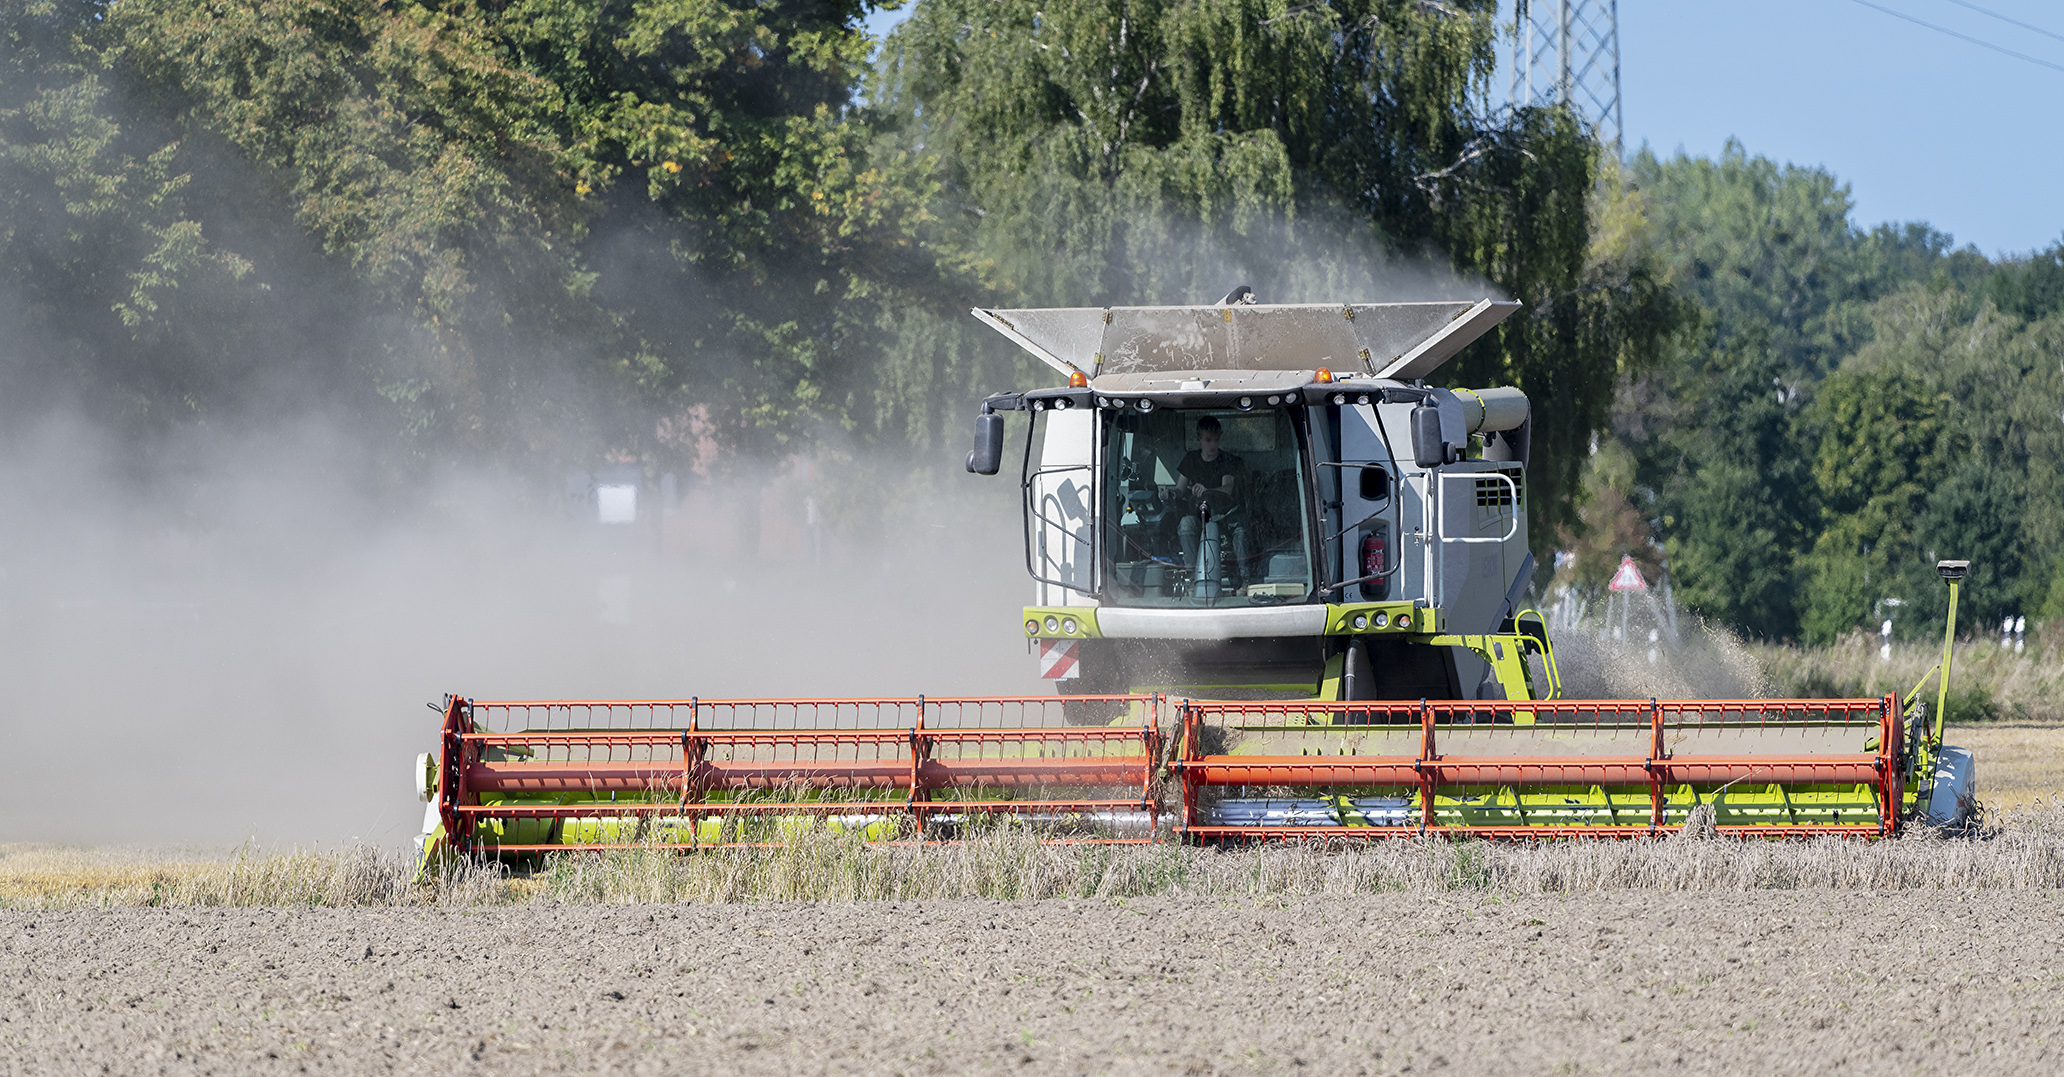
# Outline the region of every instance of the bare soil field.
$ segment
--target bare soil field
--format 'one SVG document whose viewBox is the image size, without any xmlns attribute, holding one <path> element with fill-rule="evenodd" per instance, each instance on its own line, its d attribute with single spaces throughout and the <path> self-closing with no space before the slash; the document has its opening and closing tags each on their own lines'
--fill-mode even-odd
<svg viewBox="0 0 2064 1077">
<path fill-rule="evenodd" d="M 484 908 L 480 910 L 128 908 L 0 913 L 0 1070 L 9 1074 L 508 1073 L 1511 1073 L 1515 1074 L 2053 1072 L 2064 1066 L 2064 909 L 2055 893 L 1767 892 L 1530 896 L 1395 894 L 1358 900 L 938 902 Z"/>
</svg>

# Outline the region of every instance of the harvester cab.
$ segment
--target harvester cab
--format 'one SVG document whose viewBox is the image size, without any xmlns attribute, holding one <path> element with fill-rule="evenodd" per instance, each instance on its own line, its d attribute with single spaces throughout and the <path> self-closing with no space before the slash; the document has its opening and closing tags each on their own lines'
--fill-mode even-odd
<svg viewBox="0 0 2064 1077">
<path fill-rule="evenodd" d="M 974 310 L 974 315 L 1062 374 L 1063 387 L 990 396 L 979 415 L 968 470 L 995 475 L 1005 463 L 1004 413 L 1027 414 L 1021 473 L 1025 552 L 1035 600 L 1023 610 L 1024 634 L 1037 645 L 1043 675 L 1080 694 L 1163 693 L 1207 699 L 1552 699 L 1557 677 L 1543 622 L 1521 609 L 1534 567 L 1526 530 L 1530 403 L 1517 388 L 1429 388 L 1426 377 L 1520 307 L 1502 300 L 1360 304 L 1259 305 L 1245 288 L 1216 306 Z"/>
</svg>

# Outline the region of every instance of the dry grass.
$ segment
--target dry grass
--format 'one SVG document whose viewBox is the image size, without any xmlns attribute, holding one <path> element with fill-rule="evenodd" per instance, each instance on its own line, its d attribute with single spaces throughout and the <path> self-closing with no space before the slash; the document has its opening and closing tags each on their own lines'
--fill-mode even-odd
<svg viewBox="0 0 2064 1077">
<path fill-rule="evenodd" d="M 387 906 L 412 904 L 501 903 L 518 898 L 528 887 L 492 870 L 460 870 L 426 885 L 416 883 L 413 859 L 364 845 L 333 853 L 299 851 L 261 856 L 247 849 L 226 855 L 152 853 L 136 848 L 88 849 L 43 845 L 0 845 L 0 909 L 129 906 Z"/>
<path fill-rule="evenodd" d="M 1953 722 L 2001 720 L 2064 723 L 2064 654 L 2056 647 L 2033 647 L 2019 654 L 1999 646 L 1995 638 L 1960 641 L 1954 651 L 1948 712 Z M 1765 672 L 1775 695 L 1790 697 L 1862 697 L 1894 693 L 1904 697 L 1941 658 L 1940 643 L 1895 643 L 1890 661 L 1881 660 L 1876 640 L 1857 634 L 1824 649 L 1774 645 L 1750 645 L 1750 650 Z M 1932 710 L 1935 692 L 1932 680 L 1923 695 Z"/>
<path fill-rule="evenodd" d="M 1977 760 L 1978 789 L 1982 803 L 1992 812 L 2064 803 L 2064 722 L 1999 722 L 1953 724 L 1945 733 L 1946 742 L 1973 750 Z"/>
<path fill-rule="evenodd" d="M 1674 891 L 1781 889 L 1884 890 L 2052 890 L 2064 887 L 2064 808 L 2013 811 L 1979 834 L 1951 837 L 1922 830 L 1896 841 L 1749 841 L 1688 837 L 1635 841 L 1570 841 L 1532 844 L 1410 839 L 1343 846 L 1308 844 L 1225 850 L 1165 844 L 1125 847 L 1044 845 L 1022 832 L 1001 832 L 956 845 L 875 844 L 829 834 L 774 848 L 731 850 L 684 856 L 644 849 L 557 857 L 532 875 L 511 877 L 496 867 L 462 866 L 433 881 L 417 882 L 406 859 L 365 847 L 325 854 L 243 855 L 226 860 L 148 862 L 83 851 L 9 849 L 0 858 L 0 908 L 32 909 L 121 905 L 206 906 L 470 906 L 545 903 L 612 904 L 959 899 L 1041 900 L 1057 898 L 1350 896 L 1402 891 L 1474 890 L 1515 895 L 1623 890 Z"/>
<path fill-rule="evenodd" d="M 190 854 L 125 847 L 93 849 L 35 844 L 0 845 L 0 904 L 21 905 L 55 897 L 114 890 L 130 893 L 177 886 L 214 869 L 214 859 L 204 854 Z"/>
<path fill-rule="evenodd" d="M 2055 647 L 2035 647 L 2018 654 L 1989 638 L 1959 642 L 1954 652 L 1945 740 L 1976 753 L 1980 799 L 1993 811 L 2059 803 L 2064 794 L 2064 654 Z M 1874 696 L 1890 692 L 1903 697 L 1940 661 L 1940 644 L 1895 644 L 1889 661 L 1881 660 L 1876 641 L 1859 635 L 1827 648 L 1752 645 L 1750 649 L 1770 681 L 1772 694 L 1791 697 Z M 1922 698 L 1933 709 L 1935 690 L 1932 679 Z"/>
</svg>

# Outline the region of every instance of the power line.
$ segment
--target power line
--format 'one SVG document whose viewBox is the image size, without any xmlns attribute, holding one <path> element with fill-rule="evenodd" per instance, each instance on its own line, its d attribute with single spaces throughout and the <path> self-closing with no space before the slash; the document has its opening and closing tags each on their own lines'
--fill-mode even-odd
<svg viewBox="0 0 2064 1077">
<path fill-rule="evenodd" d="M 1993 18 L 2060 41 L 2064 41 L 2064 36 L 1988 9 L 1964 0 L 1948 0 L 1950 2 Z"/>
<path fill-rule="evenodd" d="M 2064 66 L 2009 49 L 1914 17 L 1867 0 L 1853 0 L 1858 4 L 1934 31 L 1948 35 L 1993 51 L 2064 73 Z"/>
</svg>

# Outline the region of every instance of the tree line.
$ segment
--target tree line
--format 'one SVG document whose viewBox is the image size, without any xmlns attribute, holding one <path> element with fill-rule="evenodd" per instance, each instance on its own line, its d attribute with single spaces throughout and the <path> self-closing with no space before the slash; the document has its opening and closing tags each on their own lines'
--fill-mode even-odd
<svg viewBox="0 0 2064 1077">
<path fill-rule="evenodd" d="M 1682 603 L 1764 637 L 1823 643 L 1890 618 L 1902 639 L 1939 632 L 1948 597 L 1934 562 L 1951 557 L 1973 562 L 1961 616 L 1982 631 L 2013 615 L 2034 623 L 2064 618 L 2064 247 L 1993 261 L 1922 224 L 1855 226 L 1848 188 L 1822 168 L 1778 165 L 1731 143 L 1716 160 L 1639 153 L 1627 165 L 1650 248 L 1662 259 L 1671 285 L 1696 303 L 1697 322 L 1671 339 L 1654 364 L 1624 380 L 1587 470 L 1578 526 L 1564 536 L 1580 554 L 1576 578 L 1596 586 L 1623 551 L 1647 562 L 1651 580 L 1666 561 Z"/>
<path fill-rule="evenodd" d="M 0 13 L 0 196 L 9 225 L 0 245 L 13 338 L 0 371 L 10 408 L 33 415 L 62 400 L 130 439 L 314 402 L 350 412 L 394 460 L 573 458 L 604 452 L 707 468 L 836 446 L 939 453 L 962 438 L 969 400 L 1038 375 L 964 315 L 970 305 L 1209 302 L 1247 273 L 1266 297 L 1324 299 L 1382 288 L 1377 266 L 1427 265 L 1527 301 L 1529 312 L 1460 362 L 1458 377 L 1522 384 L 1543 405 L 1541 505 L 1566 514 L 1585 440 L 1604 418 L 1613 382 L 1675 324 L 1679 306 L 1638 252 L 1593 250 L 1597 148 L 1566 113 L 1485 108 L 1496 31 L 1491 0 L 1072 4 L 923 0 L 877 53 L 859 2 L 684 0 L 30 0 Z"/>
<path fill-rule="evenodd" d="M 1824 638 L 1859 623 L 1892 579 L 1918 603 L 1926 553 L 1969 552 L 1981 584 L 2034 609 L 2064 582 L 2050 560 L 2054 408 L 2057 253 L 1994 264 L 1919 226 L 1858 231 L 1831 176 L 1747 158 L 1614 161 L 1567 112 L 1493 107 L 1495 0 L 1109 1 L 1043 7 L 1023 0 L 921 0 L 886 42 L 867 36 L 861 0 L 26 0 L 0 10 L 0 359 L 0 416 L 14 432 L 60 410 L 83 416 L 140 460 L 179 431 L 318 416 L 349 426 L 389 483 L 481 460 L 544 474 L 605 457 L 710 476 L 800 454 L 953 462 L 979 396 L 1045 375 L 964 315 L 969 306 L 1207 302 L 1238 282 L 1280 301 L 1504 293 L 1526 308 L 1442 372 L 1457 384 L 1518 384 L 1535 404 L 1534 533 L 1580 549 L 1579 578 L 1621 548 L 1669 567 L 1687 601 L 1757 633 Z"/>
</svg>

